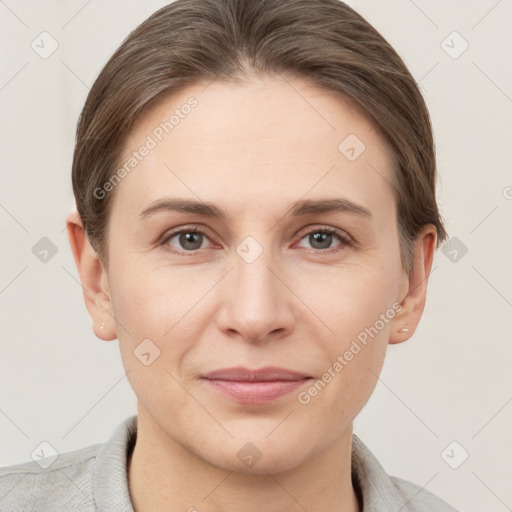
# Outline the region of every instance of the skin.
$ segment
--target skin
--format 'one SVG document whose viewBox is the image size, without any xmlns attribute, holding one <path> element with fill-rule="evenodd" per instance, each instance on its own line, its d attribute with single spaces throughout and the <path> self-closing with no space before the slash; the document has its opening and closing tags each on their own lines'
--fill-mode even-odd
<svg viewBox="0 0 512 512">
<path fill-rule="evenodd" d="M 161 101 L 140 120 L 126 142 L 125 157 L 141 146 L 154 129 L 193 94 L 199 104 L 116 186 L 108 239 L 109 266 L 105 268 L 92 249 L 75 211 L 67 219 L 69 237 L 96 336 L 106 341 L 118 338 L 123 364 L 138 400 L 138 438 L 129 466 L 130 491 L 135 512 L 180 510 L 269 512 L 306 510 L 348 512 L 360 510 L 351 482 L 350 463 L 353 421 L 374 390 L 388 344 L 403 342 L 412 336 L 422 316 L 435 245 L 435 226 L 426 225 L 415 246 L 413 271 L 408 277 L 400 262 L 395 200 L 389 182 L 392 170 L 391 158 L 382 138 L 356 107 L 339 96 L 299 79 L 251 76 L 240 84 L 198 84 Z M 256 369 L 271 365 L 301 371 L 319 380 L 364 328 L 370 326 L 396 303 L 403 308 L 306 406 L 298 402 L 298 393 L 308 389 L 312 382 L 266 405 L 242 405 L 210 388 L 199 376 L 209 371 L 241 365 Z M 224 220 L 165 210 L 141 220 L 140 212 L 162 196 L 212 202 L 227 212 Z M 346 211 L 291 217 L 288 210 L 295 200 L 345 197 L 371 211 L 369 218 Z M 349 161 L 337 147 L 351 132 L 364 142 L 366 149 L 355 161 Z M 143 339 L 150 339 L 160 350 L 160 356 L 146 367 L 133 353 Z M 250 264 L 235 251 L 248 235 L 254 238 L 264 251 Z M 192 251 L 179 235 L 163 240 L 172 228 L 205 229 Z M 333 235 L 322 244 L 309 234 L 333 227 L 357 242 L 349 246 Z M 248 442 L 252 442 L 263 456 L 250 468 L 236 454 Z"/>
</svg>

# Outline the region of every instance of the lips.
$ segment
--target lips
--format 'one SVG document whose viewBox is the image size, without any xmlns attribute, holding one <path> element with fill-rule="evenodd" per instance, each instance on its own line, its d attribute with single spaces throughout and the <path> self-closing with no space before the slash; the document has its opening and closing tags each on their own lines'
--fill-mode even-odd
<svg viewBox="0 0 512 512">
<path fill-rule="evenodd" d="M 276 400 L 288 394 L 302 386 L 312 378 L 307 374 L 277 367 L 267 367 L 256 370 L 252 370 L 242 367 L 215 370 L 201 377 L 210 388 L 239 403 L 248 405 L 267 404 Z"/>
<path fill-rule="evenodd" d="M 267 367 L 257 370 L 252 370 L 242 367 L 238 367 L 232 368 L 223 369 L 211 372 L 202 377 L 211 380 L 237 381 L 240 382 L 257 382 L 280 381 L 293 381 L 302 380 L 310 377 L 309 375 L 302 373 L 278 367 Z"/>
</svg>

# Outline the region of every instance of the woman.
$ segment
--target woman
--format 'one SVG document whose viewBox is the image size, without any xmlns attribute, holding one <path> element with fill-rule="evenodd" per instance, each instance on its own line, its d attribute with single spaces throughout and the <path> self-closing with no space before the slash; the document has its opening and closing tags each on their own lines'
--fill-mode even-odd
<svg viewBox="0 0 512 512">
<path fill-rule="evenodd" d="M 122 361 L 137 398 L 137 415 L 125 420 L 107 443 L 64 454 L 48 466 L 33 463 L 2 468 L 0 482 L 5 510 L 22 510 L 37 506 L 39 510 L 228 511 L 454 511 L 453 507 L 414 484 L 388 475 L 352 429 L 353 421 L 373 392 L 389 344 L 410 339 L 422 316 L 434 251 L 447 237 L 435 200 L 436 165 L 429 115 L 417 86 L 401 59 L 380 34 L 348 6 L 336 0 L 178 0 L 155 13 L 130 34 L 102 71 L 91 90 L 79 120 L 72 175 L 77 210 L 67 220 L 69 238 L 96 335 L 103 340 L 119 339 Z"/>
</svg>

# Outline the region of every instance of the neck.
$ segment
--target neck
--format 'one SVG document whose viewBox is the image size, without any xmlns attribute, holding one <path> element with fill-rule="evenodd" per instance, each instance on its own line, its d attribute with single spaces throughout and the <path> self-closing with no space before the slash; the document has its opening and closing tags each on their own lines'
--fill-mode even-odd
<svg viewBox="0 0 512 512">
<path fill-rule="evenodd" d="M 128 462 L 128 474 L 131 500 L 135 512 L 185 511 L 190 512 L 259 512 L 263 509 L 267 512 L 301 512 L 305 510 L 319 512 L 361 512 L 361 508 L 352 484 L 351 471 L 352 425 L 332 444 L 316 455 L 290 470 L 274 473 L 258 474 L 227 471 L 212 465 L 188 450 L 158 427 L 147 413 L 139 408 L 137 424 L 137 441 Z"/>
</svg>

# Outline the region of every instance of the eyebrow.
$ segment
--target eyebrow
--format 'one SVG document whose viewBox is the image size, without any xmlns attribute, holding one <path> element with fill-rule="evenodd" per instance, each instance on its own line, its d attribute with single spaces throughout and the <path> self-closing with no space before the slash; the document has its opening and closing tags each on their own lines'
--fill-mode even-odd
<svg viewBox="0 0 512 512">
<path fill-rule="evenodd" d="M 146 208 L 140 213 L 139 217 L 143 219 L 162 211 L 175 211 L 194 214 L 224 220 L 228 217 L 225 211 L 212 203 L 185 199 L 175 199 L 165 198 L 156 201 Z M 345 198 L 335 198 L 333 199 L 301 200 L 294 203 L 290 208 L 291 216 L 297 217 L 315 214 L 337 212 L 343 212 L 355 214 L 367 218 L 371 218 L 372 214 L 368 209 Z"/>
</svg>

